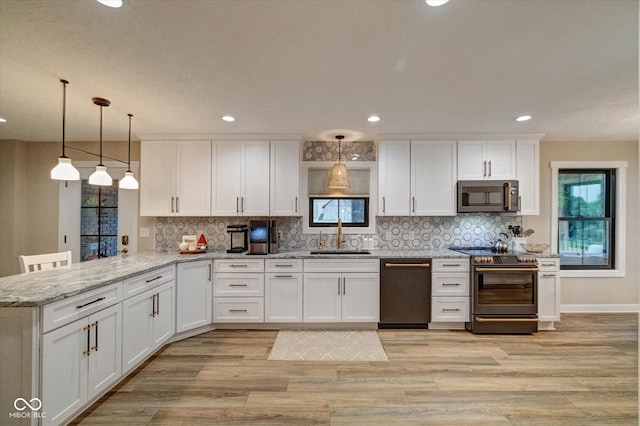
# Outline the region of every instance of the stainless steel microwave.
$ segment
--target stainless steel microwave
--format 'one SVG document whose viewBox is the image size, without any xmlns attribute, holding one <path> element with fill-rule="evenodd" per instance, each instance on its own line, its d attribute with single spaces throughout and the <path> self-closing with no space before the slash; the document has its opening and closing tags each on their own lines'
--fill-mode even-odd
<svg viewBox="0 0 640 426">
<path fill-rule="evenodd" d="M 483 180 L 479 181 L 458 181 L 458 212 L 463 213 L 488 212 L 517 212 L 519 209 L 519 184 L 517 180 L 498 181 Z"/>
</svg>

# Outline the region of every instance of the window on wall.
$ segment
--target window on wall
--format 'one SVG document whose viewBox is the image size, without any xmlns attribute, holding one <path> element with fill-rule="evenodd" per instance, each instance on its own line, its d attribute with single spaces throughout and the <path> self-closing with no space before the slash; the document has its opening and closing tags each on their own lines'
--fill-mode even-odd
<svg viewBox="0 0 640 426">
<path fill-rule="evenodd" d="M 561 269 L 615 269 L 616 190 L 615 169 L 559 169 L 558 174 L 557 209 L 557 244 L 560 261 Z"/>
<path fill-rule="evenodd" d="M 367 227 L 369 224 L 369 197 L 309 197 L 310 211 L 309 218 L 309 227 L 318 227 L 337 226 L 340 218 L 344 227 Z"/>
<path fill-rule="evenodd" d="M 87 261 L 100 258 L 115 256 L 118 252 L 118 181 L 114 180 L 114 186 L 97 186 L 88 184 L 87 180 L 82 180 L 81 229 L 80 241 L 81 247 L 81 261 Z"/>
</svg>

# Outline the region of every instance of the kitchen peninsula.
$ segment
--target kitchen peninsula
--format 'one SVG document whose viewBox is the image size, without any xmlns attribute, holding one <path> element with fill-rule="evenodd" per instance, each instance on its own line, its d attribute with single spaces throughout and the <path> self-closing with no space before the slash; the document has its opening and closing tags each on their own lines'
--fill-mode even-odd
<svg viewBox="0 0 640 426">
<path fill-rule="evenodd" d="M 17 398 L 39 398 L 42 402 L 42 424 L 60 424 L 76 415 L 125 377 L 166 342 L 179 340 L 211 329 L 217 323 L 212 314 L 212 301 L 216 300 L 216 290 L 212 288 L 217 275 L 232 274 L 213 268 L 239 268 L 243 274 L 254 274 L 258 280 L 264 280 L 265 274 L 247 271 L 253 263 L 259 265 L 262 271 L 311 261 L 316 264 L 330 264 L 346 270 L 377 271 L 366 273 L 371 291 L 364 303 L 372 303 L 370 317 L 357 326 L 375 328 L 378 320 L 378 264 L 381 257 L 417 257 L 435 259 L 458 259 L 468 263 L 467 255 L 445 249 L 435 250 L 374 251 L 370 254 L 311 255 L 308 251 L 293 251 L 261 256 L 215 252 L 181 255 L 176 252 L 152 252 L 119 256 L 71 265 L 68 269 L 59 269 L 0 278 L 0 345 L 2 352 L 0 363 L 3 384 L 0 404 L 9 408 Z M 256 323 L 264 322 L 263 290 L 258 297 L 245 297 L 263 308 Z M 230 301 L 233 297 L 218 297 L 221 302 Z M 265 326 L 281 327 L 287 324 L 273 323 Z M 328 320 L 334 328 L 342 325 Z M 289 323 L 299 327 L 302 321 Z"/>
</svg>

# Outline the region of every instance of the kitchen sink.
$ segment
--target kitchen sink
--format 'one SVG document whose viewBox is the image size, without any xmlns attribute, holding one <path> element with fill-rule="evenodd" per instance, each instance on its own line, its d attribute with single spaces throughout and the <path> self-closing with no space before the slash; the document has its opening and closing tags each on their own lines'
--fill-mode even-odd
<svg viewBox="0 0 640 426">
<path fill-rule="evenodd" d="M 313 254 L 322 255 L 364 255 L 371 254 L 371 252 L 367 250 L 317 250 L 313 251 L 310 251 L 310 254 L 315 255 Z"/>
</svg>

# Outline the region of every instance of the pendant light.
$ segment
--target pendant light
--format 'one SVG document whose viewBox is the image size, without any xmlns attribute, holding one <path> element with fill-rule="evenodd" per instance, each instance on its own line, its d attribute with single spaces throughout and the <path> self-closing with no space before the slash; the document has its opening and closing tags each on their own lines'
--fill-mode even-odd
<svg viewBox="0 0 640 426">
<path fill-rule="evenodd" d="M 111 176 L 107 173 L 106 168 L 103 164 L 102 160 L 103 134 L 103 108 L 111 105 L 109 100 L 101 98 L 95 97 L 91 100 L 97 105 L 100 106 L 100 162 L 96 167 L 96 171 L 89 177 L 89 184 L 94 185 L 104 186 L 108 186 L 112 185 L 112 180 Z"/>
<path fill-rule="evenodd" d="M 336 135 L 335 137 L 338 141 L 338 163 L 334 165 L 331 171 L 328 187 L 330 189 L 335 189 L 342 190 L 351 188 L 350 184 L 346 166 L 341 163 L 341 141 L 345 137 L 342 135 Z"/>
<path fill-rule="evenodd" d="M 80 180 L 80 175 L 78 170 L 73 166 L 70 158 L 66 157 L 65 152 L 65 137 L 66 115 L 66 86 L 69 82 L 67 80 L 61 79 L 60 81 L 63 85 L 63 106 L 62 129 L 62 155 L 58 159 L 58 163 L 51 171 L 51 179 L 58 180 Z"/>
<path fill-rule="evenodd" d="M 125 189 L 139 189 L 139 183 L 135 178 L 130 166 L 130 160 L 131 154 L 130 156 L 131 146 L 131 120 L 133 116 L 132 114 L 128 114 L 129 120 L 129 125 L 128 148 L 128 168 L 123 179 L 119 183 L 119 187 Z"/>
</svg>

